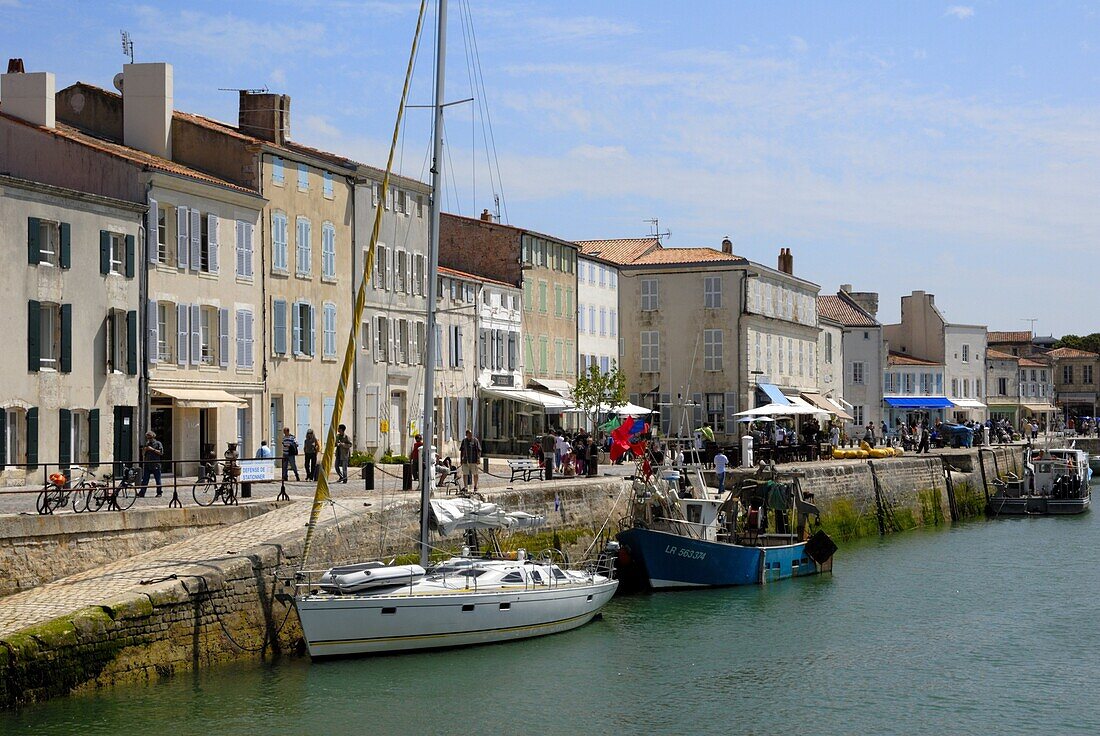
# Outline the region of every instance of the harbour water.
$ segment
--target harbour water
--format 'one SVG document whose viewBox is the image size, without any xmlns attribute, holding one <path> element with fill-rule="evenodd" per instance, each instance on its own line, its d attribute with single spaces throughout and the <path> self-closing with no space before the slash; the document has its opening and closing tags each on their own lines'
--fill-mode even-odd
<svg viewBox="0 0 1100 736">
<path fill-rule="evenodd" d="M 0 734 L 108 734 L 156 730 L 179 736 L 318 734 L 681 734 L 865 733 L 930 734 L 1094 734 L 1100 732 L 1100 714 L 1095 693 L 1100 677 L 1100 628 L 1096 592 L 1100 587 L 1100 512 L 1073 518 L 1019 518 L 976 522 L 939 530 L 910 532 L 842 547 L 832 575 L 751 588 L 625 597 L 612 601 L 601 620 L 571 633 L 518 643 L 436 653 L 315 663 L 297 659 L 267 666 L 233 667 L 63 699 L 0 715 Z"/>
</svg>

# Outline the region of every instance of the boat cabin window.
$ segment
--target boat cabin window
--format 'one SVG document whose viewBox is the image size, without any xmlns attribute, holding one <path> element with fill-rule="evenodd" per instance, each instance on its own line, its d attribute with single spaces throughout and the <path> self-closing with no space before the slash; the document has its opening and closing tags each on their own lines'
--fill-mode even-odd
<svg viewBox="0 0 1100 736">
<path fill-rule="evenodd" d="M 521 574 L 517 571 L 514 571 L 507 574 L 503 577 L 501 582 L 506 583 L 523 583 L 524 580 Z"/>
<path fill-rule="evenodd" d="M 543 584 L 543 579 L 541 574 L 537 569 L 533 569 L 529 571 L 533 582 L 539 584 Z"/>
<path fill-rule="evenodd" d="M 686 504 L 686 520 L 691 523 L 701 523 L 702 519 L 702 504 Z"/>
<path fill-rule="evenodd" d="M 552 570 L 553 575 L 556 580 L 567 580 L 568 576 L 559 568 L 555 566 Z"/>
</svg>

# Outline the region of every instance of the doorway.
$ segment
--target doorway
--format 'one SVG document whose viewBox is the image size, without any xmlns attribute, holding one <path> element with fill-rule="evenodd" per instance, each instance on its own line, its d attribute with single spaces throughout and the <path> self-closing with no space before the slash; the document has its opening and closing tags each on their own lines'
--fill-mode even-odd
<svg viewBox="0 0 1100 736">
<path fill-rule="evenodd" d="M 130 464 L 133 460 L 134 432 L 134 407 L 128 406 L 115 406 L 114 411 L 114 431 L 113 454 L 116 475 L 121 472 L 121 464 Z"/>
<path fill-rule="evenodd" d="M 213 459 L 217 457 L 216 447 L 217 429 L 217 409 L 199 409 L 199 456 L 201 460 Z"/>
<path fill-rule="evenodd" d="M 153 408 L 150 417 L 150 428 L 155 433 L 158 440 L 162 443 L 164 450 L 162 458 L 162 473 L 172 473 L 173 443 L 172 423 L 173 414 L 171 408 Z"/>
<path fill-rule="evenodd" d="M 393 454 L 404 454 L 404 441 L 406 421 L 405 392 L 399 391 L 391 391 L 390 402 L 388 444 L 389 448 Z"/>
<path fill-rule="evenodd" d="M 236 411 L 237 439 L 239 456 L 242 458 L 252 457 L 253 451 L 250 441 L 251 420 L 249 407 L 238 407 Z"/>
</svg>

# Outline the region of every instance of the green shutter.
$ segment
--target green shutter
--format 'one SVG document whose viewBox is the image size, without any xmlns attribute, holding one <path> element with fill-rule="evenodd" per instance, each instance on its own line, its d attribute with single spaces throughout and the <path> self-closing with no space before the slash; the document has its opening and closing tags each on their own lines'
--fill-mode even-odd
<svg viewBox="0 0 1100 736">
<path fill-rule="evenodd" d="M 26 429 L 26 461 L 30 469 L 36 468 L 38 463 L 38 409 L 35 407 L 27 409 L 25 421 Z"/>
<path fill-rule="evenodd" d="M 127 311 L 126 319 L 127 339 L 127 375 L 137 375 L 137 355 L 138 337 L 137 314 L 136 310 Z"/>
<path fill-rule="evenodd" d="M 61 268 L 66 269 L 71 268 L 71 227 L 70 223 L 62 222 L 59 227 L 60 243 L 59 264 Z"/>
<path fill-rule="evenodd" d="M 28 264 L 38 264 L 40 254 L 39 229 L 39 218 L 28 217 Z"/>
<path fill-rule="evenodd" d="M 72 461 L 71 431 L 72 423 L 72 414 L 70 410 L 66 409 L 59 409 L 59 429 L 58 462 L 61 468 L 68 468 Z"/>
<path fill-rule="evenodd" d="M 90 466 L 97 466 L 100 461 L 100 409 L 91 409 L 88 413 L 88 462 Z"/>
<path fill-rule="evenodd" d="M 7 464 L 7 455 L 6 457 L 7 443 L 6 439 L 7 437 L 7 411 L 0 407 L 0 469 L 3 469 Z"/>
<path fill-rule="evenodd" d="M 100 273 L 105 275 L 110 273 L 110 259 L 111 235 L 108 231 L 102 230 L 100 232 Z"/>
<path fill-rule="evenodd" d="M 61 329 L 60 342 L 60 372 L 69 374 L 72 370 L 72 304 L 62 304 L 60 308 L 60 325 Z"/>
<path fill-rule="evenodd" d="M 28 318 L 27 322 L 28 326 L 27 338 L 28 354 L 28 371 L 37 373 L 40 369 L 40 302 L 31 299 L 28 303 Z"/>
<path fill-rule="evenodd" d="M 127 278 L 133 278 L 135 271 L 135 237 L 132 235 L 125 235 L 125 274 Z"/>
</svg>

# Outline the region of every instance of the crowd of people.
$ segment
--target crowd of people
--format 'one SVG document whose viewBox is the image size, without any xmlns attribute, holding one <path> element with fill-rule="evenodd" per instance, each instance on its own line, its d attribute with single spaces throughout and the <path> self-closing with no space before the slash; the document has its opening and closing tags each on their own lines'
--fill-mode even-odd
<svg viewBox="0 0 1100 736">
<path fill-rule="evenodd" d="M 594 477 L 598 472 L 599 452 L 608 450 L 610 438 L 603 433 L 593 435 L 584 430 L 567 432 L 558 427 L 534 438 L 529 449 L 530 456 L 539 462 L 540 466 L 550 469 L 551 473 L 567 477 L 582 476 Z"/>
</svg>

